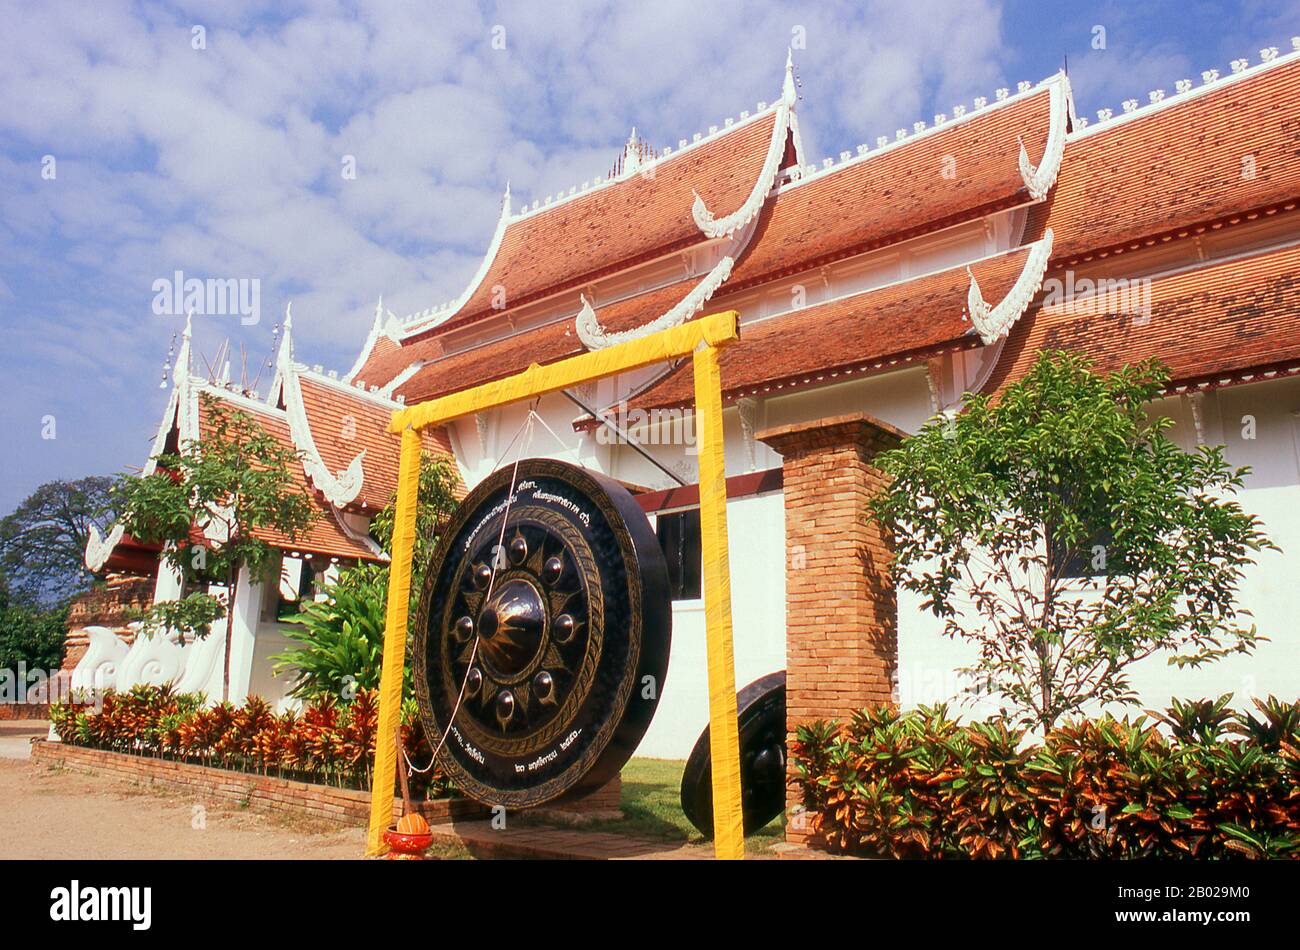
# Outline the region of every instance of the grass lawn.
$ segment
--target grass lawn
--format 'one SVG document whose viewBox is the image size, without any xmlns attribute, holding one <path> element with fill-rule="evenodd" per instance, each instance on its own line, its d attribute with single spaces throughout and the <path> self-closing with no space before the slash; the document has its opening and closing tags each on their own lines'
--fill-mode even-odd
<svg viewBox="0 0 1300 950">
<path fill-rule="evenodd" d="M 643 837 L 686 843 L 702 843 L 706 840 L 689 822 L 681 808 L 680 791 L 685 761 L 633 757 L 621 772 L 623 820 L 593 822 L 585 827 Z M 783 816 L 779 816 L 765 827 L 746 839 L 746 851 L 763 851 L 784 840 Z"/>
</svg>

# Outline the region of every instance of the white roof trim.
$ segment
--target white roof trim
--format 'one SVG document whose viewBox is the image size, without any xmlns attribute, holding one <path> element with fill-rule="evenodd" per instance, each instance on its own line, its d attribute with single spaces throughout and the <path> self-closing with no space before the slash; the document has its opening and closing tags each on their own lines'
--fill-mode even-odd
<svg viewBox="0 0 1300 950">
<path fill-rule="evenodd" d="M 106 537 L 101 537 L 97 527 L 92 523 L 89 527 L 89 534 L 84 555 L 84 562 L 88 570 L 97 574 L 107 562 L 113 551 L 125 536 L 125 528 L 120 524 L 115 524 Z"/>
<path fill-rule="evenodd" d="M 782 103 L 778 101 L 738 120 L 717 128 L 674 149 L 665 152 L 639 166 L 634 175 L 651 179 L 661 172 L 658 166 L 667 164 L 681 156 L 717 141 L 748 125 L 761 120 L 779 109 Z M 627 177 L 609 177 L 585 189 L 580 188 L 535 208 L 530 207 L 514 216 L 513 221 L 518 221 L 541 214 L 584 196 L 628 180 Z"/>
<path fill-rule="evenodd" d="M 970 281 L 967 303 L 970 319 L 984 344 L 989 345 L 1007 335 L 1011 328 L 1028 307 L 1041 286 L 1052 250 L 1053 234 L 1049 227 L 1041 239 L 1035 243 L 1027 256 L 1021 273 L 1003 300 L 995 306 L 990 306 L 983 298 L 977 281 L 968 265 L 967 270 Z"/>
<path fill-rule="evenodd" d="M 1017 134 L 1019 170 L 1031 197 L 1036 201 L 1042 200 L 1054 184 L 1060 169 L 1063 155 L 1070 109 L 1068 104 L 1071 98 L 1068 78 L 1063 73 L 1050 86 L 1050 119 L 1049 132 L 1040 164 L 1036 166 L 1030 161 L 1022 137 Z"/>
<path fill-rule="evenodd" d="M 477 272 L 465 290 L 449 305 L 431 308 L 409 315 L 401 320 L 402 326 L 397 331 L 399 340 L 445 323 L 457 315 L 478 289 L 488 273 L 499 251 L 504 234 L 512 219 L 510 213 L 509 189 L 507 185 L 496 230 Z"/>
<path fill-rule="evenodd" d="M 1093 122 L 1082 116 L 1076 128 L 1068 137 L 1068 141 L 1075 141 L 1182 104 L 1207 94 L 1250 79 L 1270 70 L 1294 63 L 1300 58 L 1300 37 L 1291 38 L 1293 51 L 1284 55 L 1276 55 L 1276 50 L 1271 48 L 1267 51 L 1273 55 L 1254 66 L 1243 65 L 1241 69 L 1221 79 L 1216 69 L 1202 71 L 1202 84 L 1194 87 L 1191 80 L 1180 80 L 1175 83 L 1176 93 L 1165 97 L 1162 90 L 1155 90 L 1148 94 L 1149 104 L 1134 107 L 1114 116 L 1112 109 L 1099 110 L 1105 117 Z M 1238 64 L 1245 62 L 1237 59 Z"/>
<path fill-rule="evenodd" d="M 394 394 L 398 388 L 410 379 L 421 369 L 426 365 L 428 361 L 418 360 L 409 365 L 395 376 L 374 395 L 381 396 L 389 400 L 394 400 Z M 400 406 L 404 403 L 395 403 Z"/>
<path fill-rule="evenodd" d="M 357 358 L 351 368 L 342 378 L 344 382 L 351 383 L 368 360 L 380 336 L 386 336 L 395 343 L 399 341 L 399 331 L 396 317 L 389 311 L 386 318 L 381 295 L 376 306 L 374 322 Z"/>
<path fill-rule="evenodd" d="M 699 194 L 693 189 L 692 217 L 702 233 L 709 238 L 730 237 L 734 232 L 748 224 L 760 211 L 768 197 L 776 178 L 785 149 L 792 112 L 797 98 L 791 72 L 792 63 L 788 54 L 782 99 L 776 107 L 776 116 L 771 139 L 764 163 L 749 195 L 735 211 L 721 218 L 715 218 Z"/>
<path fill-rule="evenodd" d="M 590 350 L 597 350 L 638 338 L 657 331 L 680 325 L 700 310 L 724 281 L 730 276 L 734 260 L 731 256 L 723 256 L 710 272 L 675 305 L 659 317 L 631 330 L 616 332 L 606 332 L 601 325 L 594 310 L 586 299 L 585 295 L 581 297 L 583 305 L 575 320 L 575 328 L 582 343 Z"/>
<path fill-rule="evenodd" d="M 377 406 L 390 411 L 403 408 L 403 404 L 386 395 L 387 387 L 375 387 L 373 391 L 362 386 L 360 382 L 347 382 L 307 368 L 304 364 L 294 361 L 294 371 L 299 377 L 308 379 L 315 383 L 331 389 L 343 396 L 352 397 L 375 404 Z"/>
<path fill-rule="evenodd" d="M 182 337 L 181 347 L 178 352 L 173 373 L 173 385 L 162 420 L 152 442 L 149 456 L 142 469 L 142 475 L 147 477 L 156 471 L 157 458 L 163 451 L 173 426 L 180 425 L 183 438 L 185 433 L 184 409 L 190 401 L 191 380 L 190 375 L 192 324 L 192 311 L 188 314 Z M 106 563 L 115 548 L 125 536 L 125 527 L 116 523 L 105 536 L 101 536 L 97 527 L 92 523 L 89 527 L 89 533 L 83 560 L 90 572 L 98 573 Z"/>
<path fill-rule="evenodd" d="M 308 478 L 333 506 L 342 507 L 354 501 L 360 493 L 364 480 L 363 460 L 365 455 L 364 449 L 353 458 L 347 468 L 337 473 L 332 473 L 320 454 L 313 437 L 304 404 L 297 369 L 292 359 L 291 320 L 286 319 L 283 340 L 279 357 L 279 368 L 286 416 L 291 436 L 295 445 L 302 454 L 303 469 Z"/>
<path fill-rule="evenodd" d="M 809 182 L 822 180 L 826 177 L 909 145 L 914 142 L 940 133 L 970 122 L 993 112 L 1037 95 L 1063 77 L 1064 73 L 1059 72 L 1034 85 L 1025 82 L 1025 88 L 1014 93 L 1004 90 L 1008 95 L 991 104 L 982 98 L 976 100 L 976 107 L 972 110 L 964 110 L 960 116 L 944 117 L 943 123 L 931 125 L 908 134 L 902 128 L 898 131 L 904 135 L 872 148 L 864 144 L 858 146 L 855 154 L 841 153 L 841 161 L 819 166 L 801 166 L 789 182 L 778 186 L 778 193 L 799 187 Z"/>
</svg>

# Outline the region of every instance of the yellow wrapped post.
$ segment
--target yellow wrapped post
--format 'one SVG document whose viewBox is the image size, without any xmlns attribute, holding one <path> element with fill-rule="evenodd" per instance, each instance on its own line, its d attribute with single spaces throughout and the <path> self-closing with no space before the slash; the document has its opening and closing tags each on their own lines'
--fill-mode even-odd
<svg viewBox="0 0 1300 950">
<path fill-rule="evenodd" d="M 707 664 L 710 710 L 710 746 L 715 856 L 720 859 L 743 859 L 744 841 L 730 592 L 729 557 L 726 509 L 725 464 L 718 349 L 702 343 L 693 354 L 704 594 L 706 618 Z"/>
<path fill-rule="evenodd" d="M 395 516 L 391 545 L 391 556 L 384 642 L 381 671 L 380 696 L 372 788 L 372 803 L 366 852 L 368 856 L 378 855 L 383 849 L 382 833 L 391 825 L 397 762 L 396 745 L 400 719 L 419 482 L 421 454 L 421 441 L 416 429 L 406 428 L 402 433 Z"/>
</svg>

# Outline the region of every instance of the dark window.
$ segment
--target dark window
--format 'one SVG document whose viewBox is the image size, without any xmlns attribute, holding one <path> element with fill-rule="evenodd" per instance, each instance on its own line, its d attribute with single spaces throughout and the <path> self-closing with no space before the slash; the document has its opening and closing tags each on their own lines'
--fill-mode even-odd
<svg viewBox="0 0 1300 950">
<path fill-rule="evenodd" d="M 294 600 L 287 599 L 277 588 L 278 599 L 276 613 L 276 621 L 283 621 L 286 617 L 298 614 L 304 602 L 310 602 L 314 581 L 315 573 L 312 568 L 309 560 L 304 559 L 301 564 L 301 571 L 298 588 L 298 598 Z"/>
<path fill-rule="evenodd" d="M 699 599 L 702 595 L 701 579 L 702 561 L 700 517 L 698 508 L 685 511 L 659 514 L 656 519 L 658 538 L 667 562 L 671 597 L 673 601 Z"/>
</svg>

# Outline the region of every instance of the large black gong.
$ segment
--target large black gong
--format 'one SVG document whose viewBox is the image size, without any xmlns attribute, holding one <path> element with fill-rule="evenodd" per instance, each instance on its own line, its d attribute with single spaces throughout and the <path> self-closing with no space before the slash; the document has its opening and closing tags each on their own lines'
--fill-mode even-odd
<svg viewBox="0 0 1300 950">
<path fill-rule="evenodd" d="M 439 761 L 459 790 L 485 804 L 524 807 L 594 790 L 616 776 L 643 737 L 662 693 L 669 657 L 671 610 L 666 566 L 657 538 L 629 492 L 615 481 L 564 463 L 532 458 L 494 473 L 466 497 L 443 535 L 427 569 L 414 634 L 415 689 L 424 728 L 434 742 L 448 732 Z"/>
<path fill-rule="evenodd" d="M 786 672 L 780 671 L 763 677 L 746 686 L 737 696 L 737 706 L 742 797 L 743 828 L 746 835 L 763 828 L 784 810 L 786 749 Z M 687 818 L 707 838 L 713 837 L 713 799 L 711 778 L 710 730 L 706 727 L 688 759 L 681 786 L 681 803 Z"/>
</svg>

